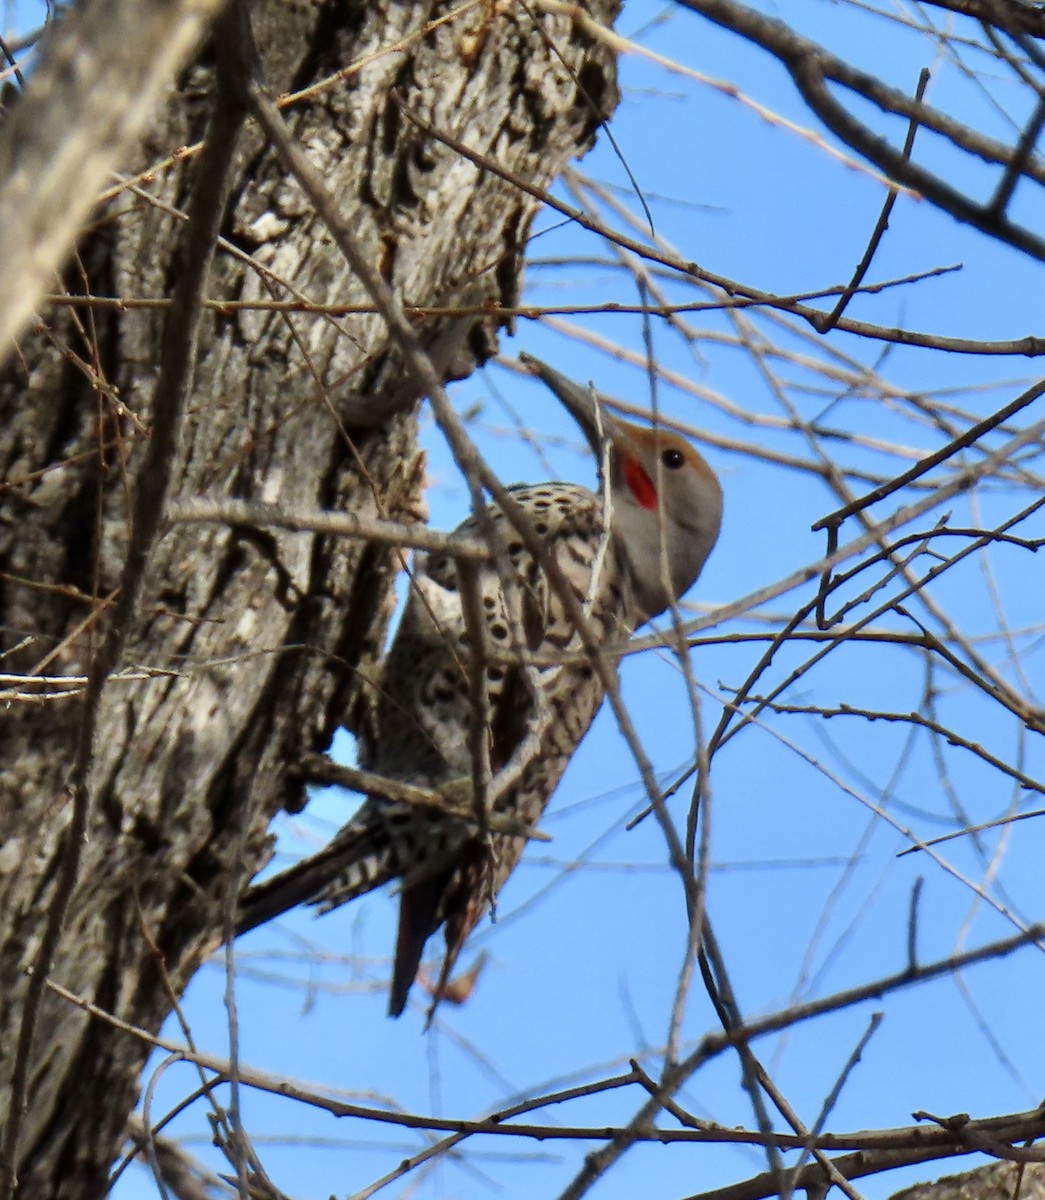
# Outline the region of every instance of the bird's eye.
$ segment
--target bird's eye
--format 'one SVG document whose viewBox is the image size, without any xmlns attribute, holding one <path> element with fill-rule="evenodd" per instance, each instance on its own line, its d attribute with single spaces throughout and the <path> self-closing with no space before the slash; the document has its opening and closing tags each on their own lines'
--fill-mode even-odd
<svg viewBox="0 0 1045 1200">
<path fill-rule="evenodd" d="M 669 448 L 662 452 L 661 459 L 664 466 L 670 469 L 674 470 L 683 466 L 685 462 L 685 456 L 678 448 Z"/>
</svg>

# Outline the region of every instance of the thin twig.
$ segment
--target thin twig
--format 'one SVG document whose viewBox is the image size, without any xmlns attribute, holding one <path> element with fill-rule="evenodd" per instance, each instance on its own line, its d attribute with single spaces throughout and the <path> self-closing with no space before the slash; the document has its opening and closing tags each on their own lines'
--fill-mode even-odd
<svg viewBox="0 0 1045 1200">
<path fill-rule="evenodd" d="M 392 803 L 437 811 L 466 821 L 478 823 L 479 818 L 473 807 L 470 796 L 465 802 L 459 802 L 439 792 L 385 777 L 358 768 L 336 763 L 323 755 L 307 754 L 297 764 L 297 774 L 309 783 L 333 784 L 368 795 L 380 797 Z M 494 832 L 541 842 L 552 842 L 552 836 L 506 814 L 484 812 L 483 817 L 487 828 Z"/>
<path fill-rule="evenodd" d="M 191 522 L 245 526 L 282 528 L 296 532 L 315 532 L 372 541 L 385 545 L 447 554 L 457 559 L 488 561 L 492 556 L 489 546 L 480 540 L 440 533 L 419 522 L 408 524 L 363 516 L 353 513 L 291 507 L 277 504 L 211 497 L 182 498 L 172 504 L 165 517 L 170 523 Z"/>
<path fill-rule="evenodd" d="M 844 289 L 835 306 L 823 319 L 819 327 L 819 332 L 825 334 L 835 327 L 852 297 L 860 287 L 883 237 L 889 226 L 889 219 L 898 195 L 898 190 L 895 186 L 890 189 L 864 254 L 854 273 L 850 284 Z M 910 159 L 918 126 L 917 116 L 912 114 L 902 152 L 904 158 Z M 920 73 L 915 92 L 915 100 L 920 103 L 923 99 L 930 77 L 929 69 L 923 68 Z"/>
</svg>

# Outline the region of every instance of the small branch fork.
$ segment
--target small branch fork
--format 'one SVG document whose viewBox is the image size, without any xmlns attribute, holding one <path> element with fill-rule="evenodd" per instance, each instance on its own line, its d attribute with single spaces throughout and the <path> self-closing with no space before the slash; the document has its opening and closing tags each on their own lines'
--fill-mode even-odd
<svg viewBox="0 0 1045 1200">
<path fill-rule="evenodd" d="M 831 544 L 831 530 L 836 530 L 844 520 L 883 500 L 922 477 L 929 471 L 966 449 L 1028 407 L 1045 393 L 1045 379 L 1037 382 L 999 410 L 980 421 L 933 453 L 921 459 L 908 470 L 860 498 L 820 519 L 812 526 L 813 530 L 827 529 L 829 537 L 829 556 L 837 547 L 837 532 Z M 1022 440 L 1020 446 L 1040 437 L 1041 426 L 1039 422 L 1029 437 Z"/>
<path fill-rule="evenodd" d="M 334 1115 L 450 1135 L 404 1165 L 417 1165 L 472 1135 L 483 1134 L 539 1140 L 608 1141 L 603 1149 L 589 1156 L 586 1168 L 563 1195 L 583 1195 L 607 1165 L 635 1143 L 772 1144 L 781 1150 L 852 1151 L 829 1162 L 847 1180 L 891 1167 L 977 1151 L 1019 1160 L 1041 1159 L 1042 1151 L 1014 1148 L 1012 1143 L 1045 1136 L 1045 1113 L 1040 1109 L 977 1120 L 966 1117 L 928 1118 L 934 1125 L 848 1133 L 797 1134 L 767 1133 L 718 1126 L 688 1118 L 672 1098 L 692 1075 L 731 1047 L 897 991 L 1003 957 L 1045 938 L 1045 925 L 1037 925 L 1016 936 L 923 965 L 910 964 L 903 972 L 750 1021 L 729 1033 L 705 1035 L 690 1054 L 671 1069 L 669 1078 L 656 1082 L 634 1064 L 628 1073 L 537 1097 L 477 1120 L 424 1116 L 346 1102 L 284 1079 L 237 1064 L 239 1084 L 303 1102 Z M 649 1094 L 651 1083 L 656 1094 L 628 1125 L 620 1128 L 519 1123 L 516 1118 L 532 1111 L 636 1084 Z M 210 1087 L 230 1080 L 230 1063 L 132 1027 L 102 1008 L 48 979 L 45 985 L 58 996 L 100 1020 L 215 1074 Z M 757 1200 L 776 1193 L 780 1183 L 777 1173 L 767 1173 L 720 1192 L 705 1193 L 700 1200 Z M 817 1162 L 804 1167 L 794 1186 L 805 1187 L 823 1180 L 823 1167 Z M 652 1125 L 652 1115 L 661 1108 L 674 1113 L 683 1128 L 662 1130 Z M 398 1170 L 360 1195 L 368 1195 L 404 1172 Z"/>
<path fill-rule="evenodd" d="M 743 1027 L 722 1035 L 706 1035 L 694 1051 L 670 1070 L 660 1082 L 658 1096 L 644 1105 L 626 1127 L 616 1132 L 599 1151 L 589 1154 L 582 1169 L 561 1195 L 561 1200 L 579 1200 L 612 1165 L 633 1145 L 650 1139 L 649 1130 L 654 1115 L 663 1105 L 663 1097 L 676 1094 L 693 1074 L 705 1064 L 708 1044 L 733 1045 L 792 1025 L 798 1012 L 806 1019 L 871 999 L 879 999 L 908 980 L 935 978 L 950 972 L 937 965 L 911 969 L 834 996 L 797 1005 L 788 1010 L 746 1023 Z M 751 1182 L 751 1192 L 729 1200 L 756 1200 L 779 1192 L 780 1180 L 777 1172 L 770 1172 Z M 925 1161 L 938 1155 L 925 1152 L 927 1144 L 908 1134 L 903 1146 L 908 1148 L 906 1161 Z M 1008 939 L 1012 945 L 1041 944 L 1045 926 L 1038 925 Z M 684 1129 L 678 1134 L 682 1140 L 709 1141 L 706 1132 Z M 780 1135 L 773 1135 L 774 1144 L 783 1147 L 806 1148 Z M 812 1164 L 803 1171 L 822 1182 L 821 1166 Z M 817 1149 L 840 1149 L 848 1147 L 818 1139 Z M 960 1149 L 953 1149 L 948 1153 L 963 1153 L 979 1148 L 962 1141 Z M 1039 1135 L 1019 1132 L 1011 1140 L 1015 1141 Z M 707 1193 L 701 1200 L 724 1200 L 715 1193 Z M 866 1148 L 854 1156 L 858 1168 Z M 1035 1119 L 1045 1122 L 1041 1110 L 1035 1110 Z M 964 969 L 956 963 L 960 955 L 950 960 L 956 970 Z M 758 1135 L 748 1135 L 744 1140 L 756 1141 Z M 918 1144 L 918 1151 L 910 1151 L 911 1144 Z M 804 1178 L 797 1186 L 805 1186 Z M 870 1134 L 873 1140 L 880 1134 Z"/>
<path fill-rule="evenodd" d="M 823 46 L 801 36 L 782 21 L 768 17 L 734 0 L 679 0 L 686 7 L 767 51 L 785 67 L 806 104 L 837 137 L 877 166 L 895 182 L 910 187 L 958 219 L 1039 259 L 1045 259 L 1045 241 L 1037 232 L 1011 221 L 1005 214 L 1006 201 L 1013 189 L 1005 179 L 994 200 L 981 205 L 939 176 L 911 161 L 907 155 L 852 115 L 836 97 L 830 85 L 846 90 L 876 106 L 881 112 L 905 116 L 950 141 L 955 147 L 1006 169 L 1010 174 L 1015 163 L 1024 177 L 1045 185 L 1045 163 L 1026 152 L 1025 137 L 1014 148 L 977 132 L 943 112 L 908 96 L 831 54 Z M 989 11 L 980 16 L 989 22 Z"/>
<path fill-rule="evenodd" d="M 893 186 L 887 196 L 865 252 L 853 275 L 852 280 L 842 293 L 831 312 L 825 315 L 817 331 L 824 335 L 835 327 L 853 295 L 859 291 L 874 256 L 889 225 L 889 220 L 899 192 Z M 905 160 L 910 159 L 918 126 L 916 117 L 912 115 L 902 153 Z M 921 103 L 930 78 L 929 70 L 923 68 L 920 73 L 915 93 L 916 103 Z"/>
</svg>

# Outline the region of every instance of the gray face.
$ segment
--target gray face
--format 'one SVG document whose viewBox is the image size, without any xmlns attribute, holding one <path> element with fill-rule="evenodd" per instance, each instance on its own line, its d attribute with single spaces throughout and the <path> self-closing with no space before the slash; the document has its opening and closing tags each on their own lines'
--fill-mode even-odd
<svg viewBox="0 0 1045 1200">
<path fill-rule="evenodd" d="M 695 582 L 717 538 L 722 516 L 722 494 L 715 475 L 687 440 L 666 431 L 656 431 L 618 421 L 603 408 L 592 388 L 584 388 L 540 361 L 525 354 L 520 356 L 555 394 L 577 422 L 601 463 L 607 441 L 611 446 L 612 526 L 633 570 L 637 594 L 648 619 L 663 611 Z M 626 467 L 629 460 L 642 466 L 641 475 Z"/>
<path fill-rule="evenodd" d="M 685 594 L 698 577 L 718 535 L 722 510 L 721 492 L 705 480 L 688 473 L 682 477 L 661 478 L 660 504 L 652 511 L 640 505 L 623 480 L 613 488 L 612 526 L 632 566 L 638 595 L 648 620 L 662 612 Z"/>
</svg>

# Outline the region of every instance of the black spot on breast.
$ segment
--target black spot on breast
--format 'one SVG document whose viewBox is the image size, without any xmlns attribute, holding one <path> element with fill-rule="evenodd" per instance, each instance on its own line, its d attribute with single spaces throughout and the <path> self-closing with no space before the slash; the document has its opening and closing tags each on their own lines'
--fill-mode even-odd
<svg viewBox="0 0 1045 1200">
<path fill-rule="evenodd" d="M 433 689 L 433 694 L 436 701 L 446 703 L 452 701 L 457 694 L 460 678 L 459 673 L 449 670 L 441 670 L 436 677 Z"/>
</svg>

